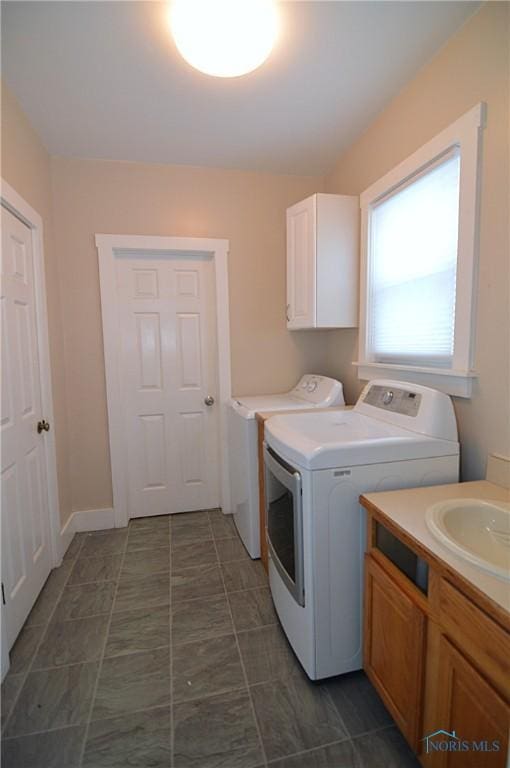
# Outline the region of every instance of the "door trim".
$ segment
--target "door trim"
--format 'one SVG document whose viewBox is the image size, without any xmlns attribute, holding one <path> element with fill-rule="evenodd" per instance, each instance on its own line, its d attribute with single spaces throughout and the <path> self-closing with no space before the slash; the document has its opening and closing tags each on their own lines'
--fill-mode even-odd
<svg viewBox="0 0 510 768">
<path fill-rule="evenodd" d="M 34 271 L 35 314 L 40 375 L 41 399 L 43 412 L 41 416 L 51 423 L 52 429 L 44 434 L 43 442 L 44 448 L 44 458 L 47 480 L 47 489 L 49 520 L 49 539 L 52 567 L 58 566 L 62 559 L 63 553 L 60 541 L 60 530 L 61 526 L 59 502 L 53 402 L 52 391 L 46 291 L 43 239 L 43 222 L 41 216 L 2 178 L 0 199 L 2 205 L 31 230 Z"/>
<path fill-rule="evenodd" d="M 169 254 L 207 255 L 212 257 L 215 275 L 219 386 L 220 490 L 221 505 L 224 512 L 230 511 L 230 491 L 228 465 L 227 409 L 231 396 L 230 335 L 228 285 L 228 264 L 229 241 L 225 239 L 131 235 L 116 235 L 96 234 L 95 241 L 98 252 L 108 416 L 115 527 L 125 527 L 128 522 L 127 460 L 125 444 L 120 381 L 120 363 L 118 355 L 118 300 L 116 284 L 115 259 L 118 252 L 133 251 L 133 257 L 141 251 L 152 252 L 156 256 L 165 252 Z"/>
</svg>

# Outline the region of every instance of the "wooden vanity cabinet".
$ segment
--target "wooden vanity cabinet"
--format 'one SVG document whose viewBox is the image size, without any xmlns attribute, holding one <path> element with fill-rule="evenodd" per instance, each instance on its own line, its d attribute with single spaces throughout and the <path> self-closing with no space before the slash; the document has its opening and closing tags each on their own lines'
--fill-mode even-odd
<svg viewBox="0 0 510 768">
<path fill-rule="evenodd" d="M 401 531 L 392 528 L 390 519 L 367 502 L 368 520 L 368 546 L 365 558 L 364 625 L 364 669 L 424 768 L 507 768 L 510 718 L 510 620 L 507 614 L 476 592 L 458 576 Z M 377 547 L 376 529 L 379 523 L 414 554 L 428 561 L 428 585 L 422 590 Z M 426 750 L 424 737 L 441 729 L 453 734 L 463 742 L 486 743 L 487 750 L 465 749 L 454 751 Z M 493 742 L 499 742 L 499 749 L 489 750 Z"/>
<path fill-rule="evenodd" d="M 425 764 L 438 768 L 504 768 L 507 764 L 508 738 L 508 729 L 510 722 L 510 710 L 503 699 L 459 650 L 450 641 L 445 634 L 440 633 L 438 646 L 437 677 L 432 682 L 426 694 L 431 697 L 434 713 L 434 717 L 427 732 L 432 732 L 436 729 L 433 723 L 439 724 L 441 728 L 449 732 L 454 732 L 463 740 L 486 742 L 489 748 L 496 740 L 500 746 L 498 751 L 486 751 L 438 752 L 424 756 Z"/>
<path fill-rule="evenodd" d="M 421 719 L 423 688 L 423 669 L 426 646 L 426 616 L 404 589 L 385 572 L 373 557 L 367 554 L 365 567 L 364 662 L 365 672 L 377 689 L 401 730 L 412 747 L 417 751 L 418 741 L 421 736 Z"/>
</svg>

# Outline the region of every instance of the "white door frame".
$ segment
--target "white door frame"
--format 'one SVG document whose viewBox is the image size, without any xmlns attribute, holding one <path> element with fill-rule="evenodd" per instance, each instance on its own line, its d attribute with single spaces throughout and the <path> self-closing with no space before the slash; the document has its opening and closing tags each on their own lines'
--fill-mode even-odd
<svg viewBox="0 0 510 768">
<path fill-rule="evenodd" d="M 128 255 L 130 251 L 134 257 L 144 252 L 154 256 L 207 255 L 212 257 L 215 274 L 218 353 L 219 397 L 220 474 L 220 493 L 221 505 L 224 512 L 230 512 L 230 491 L 228 467 L 227 408 L 231 395 L 230 338 L 227 259 L 229 250 L 229 240 L 223 239 L 177 237 L 96 234 L 95 239 L 98 252 L 107 399 L 115 527 L 125 527 L 128 522 L 128 505 L 127 458 L 125 450 L 124 424 L 120 382 L 118 310 L 115 263 L 116 254 Z"/>
<path fill-rule="evenodd" d="M 39 416 L 49 421 L 51 429 L 44 436 L 44 457 L 47 481 L 50 547 L 52 567 L 59 566 L 63 554 L 60 533 L 61 529 L 58 489 L 56 450 L 55 439 L 55 426 L 52 392 L 45 274 L 43 240 L 43 223 L 40 215 L 6 182 L 1 179 L 1 204 L 25 224 L 31 230 L 34 271 L 35 313 L 38 350 L 40 356 L 39 363 L 42 412 Z"/>
</svg>

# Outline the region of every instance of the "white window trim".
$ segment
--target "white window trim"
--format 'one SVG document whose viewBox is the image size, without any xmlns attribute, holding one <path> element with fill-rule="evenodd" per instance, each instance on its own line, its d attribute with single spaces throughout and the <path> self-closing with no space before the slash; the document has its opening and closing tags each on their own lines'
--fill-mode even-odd
<svg viewBox="0 0 510 768">
<path fill-rule="evenodd" d="M 472 389 L 472 383 L 477 374 L 473 369 L 474 358 L 478 260 L 479 222 L 479 192 L 481 176 L 481 136 L 485 121 L 485 103 L 479 103 L 363 192 L 360 197 L 361 213 L 361 275 L 359 361 L 352 363 L 358 367 L 358 378 L 363 380 L 384 377 L 415 382 L 430 386 L 452 395 L 470 398 Z M 459 207 L 459 231 L 456 294 L 455 329 L 455 345 L 451 368 L 435 368 L 377 362 L 370 358 L 368 339 L 368 302 L 370 269 L 368 245 L 370 241 L 369 222 L 370 209 L 383 197 L 455 147 L 460 149 L 461 161 Z"/>
</svg>

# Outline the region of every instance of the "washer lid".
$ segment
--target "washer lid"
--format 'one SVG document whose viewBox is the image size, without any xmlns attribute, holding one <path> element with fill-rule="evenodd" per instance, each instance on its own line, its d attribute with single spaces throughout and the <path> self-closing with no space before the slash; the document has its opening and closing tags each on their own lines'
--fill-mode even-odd
<svg viewBox="0 0 510 768">
<path fill-rule="evenodd" d="M 329 412 L 280 415 L 270 417 L 265 424 L 266 441 L 273 449 L 290 463 L 308 469 L 322 469 L 373 464 L 459 454 L 459 446 L 457 442 L 428 437 L 353 411 L 331 411 Z"/>
<path fill-rule="evenodd" d="M 258 412 L 276 411 L 313 408 L 314 404 L 302 400 L 287 394 L 270 395 L 250 396 L 235 398 L 230 402 L 235 411 L 247 419 L 253 419 Z"/>
</svg>

